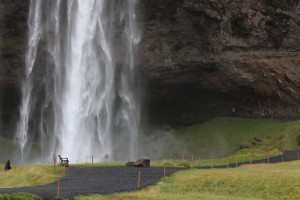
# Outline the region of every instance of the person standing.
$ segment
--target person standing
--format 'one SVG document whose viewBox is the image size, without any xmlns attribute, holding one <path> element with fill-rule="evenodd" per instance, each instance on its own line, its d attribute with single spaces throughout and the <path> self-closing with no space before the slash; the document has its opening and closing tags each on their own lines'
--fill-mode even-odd
<svg viewBox="0 0 300 200">
<path fill-rule="evenodd" d="M 5 165 L 5 171 L 9 171 L 11 168 L 10 163 L 11 165 L 11 161 L 9 160 L 8 159 Z"/>
</svg>

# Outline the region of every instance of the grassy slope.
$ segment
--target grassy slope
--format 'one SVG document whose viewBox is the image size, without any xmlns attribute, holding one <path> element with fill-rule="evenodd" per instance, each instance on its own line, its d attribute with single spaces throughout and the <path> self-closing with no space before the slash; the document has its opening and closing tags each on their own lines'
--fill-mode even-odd
<svg viewBox="0 0 300 200">
<path fill-rule="evenodd" d="M 156 200 L 195 199 L 264 199 L 268 200 L 285 199 L 299 199 L 300 193 L 300 161 L 286 163 L 272 164 L 249 165 L 234 169 L 217 169 L 201 170 L 195 169 L 183 171 L 177 173 L 168 178 L 164 179 L 156 185 L 137 192 L 117 194 L 106 196 L 96 195 L 76 197 L 77 200 L 97 200 L 116 199 L 128 200 L 147 199 Z"/>
<path fill-rule="evenodd" d="M 10 188 L 17 187 L 34 186 L 47 184 L 56 181 L 57 179 L 61 174 L 61 170 L 58 168 L 56 173 L 55 174 L 52 166 L 32 166 L 14 167 L 9 172 L 5 172 L 4 169 L 4 165 L 0 165 L 0 169 L 4 170 L 0 170 L 0 188 Z"/>
<path fill-rule="evenodd" d="M 262 140 L 263 145 L 259 147 L 254 147 L 266 151 L 270 151 L 276 148 L 278 149 L 282 146 L 286 149 L 297 149 L 297 144 L 295 143 L 295 139 L 300 130 L 300 121 L 284 122 L 278 120 L 266 119 L 255 119 L 233 118 L 226 117 L 222 118 L 218 118 L 188 127 L 181 127 L 176 130 L 176 134 L 177 138 L 188 146 L 188 150 L 192 152 L 196 155 L 202 155 L 207 157 L 209 155 L 214 154 L 220 157 L 228 156 L 238 149 L 240 143 L 246 142 L 250 139 L 256 137 Z"/>
<path fill-rule="evenodd" d="M 300 136 L 300 120 L 297 121 L 291 122 L 281 133 L 279 137 L 274 139 L 276 140 L 278 139 L 281 144 L 282 144 L 285 149 L 295 149 L 299 150 L 299 146 L 296 138 Z M 273 142 L 275 142 L 274 140 Z"/>
</svg>

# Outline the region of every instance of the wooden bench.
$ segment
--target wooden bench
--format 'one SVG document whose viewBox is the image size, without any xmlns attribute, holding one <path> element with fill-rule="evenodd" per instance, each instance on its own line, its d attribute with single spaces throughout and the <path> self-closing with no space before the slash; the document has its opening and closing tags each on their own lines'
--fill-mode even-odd
<svg viewBox="0 0 300 200">
<path fill-rule="evenodd" d="M 65 165 L 68 166 L 69 162 L 68 158 L 62 158 L 61 155 L 58 155 L 59 159 L 60 159 L 60 163 L 61 165 Z"/>
</svg>

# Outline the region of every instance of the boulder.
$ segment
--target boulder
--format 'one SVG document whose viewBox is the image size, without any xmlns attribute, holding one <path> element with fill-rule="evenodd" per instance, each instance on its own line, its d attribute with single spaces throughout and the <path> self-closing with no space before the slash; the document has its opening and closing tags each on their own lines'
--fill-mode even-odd
<svg viewBox="0 0 300 200">
<path fill-rule="evenodd" d="M 140 159 L 136 161 L 134 165 L 136 167 L 150 167 L 150 159 Z"/>
</svg>

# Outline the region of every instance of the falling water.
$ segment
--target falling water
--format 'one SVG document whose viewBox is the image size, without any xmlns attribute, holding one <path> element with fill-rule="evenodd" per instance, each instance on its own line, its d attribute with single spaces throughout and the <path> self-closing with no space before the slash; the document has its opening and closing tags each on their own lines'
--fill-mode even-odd
<svg viewBox="0 0 300 200">
<path fill-rule="evenodd" d="M 22 159 L 26 160 L 50 158 L 54 154 L 60 154 L 67 157 L 73 162 L 84 162 L 93 155 L 100 159 L 108 156 L 111 159 L 128 159 L 136 157 L 139 122 L 139 116 L 138 79 L 135 64 L 135 48 L 140 40 L 136 22 L 136 0 L 31 0 L 28 22 L 29 29 L 28 46 L 26 57 L 26 77 L 23 85 L 22 102 L 20 109 L 20 118 L 16 139 L 20 147 Z"/>
</svg>

